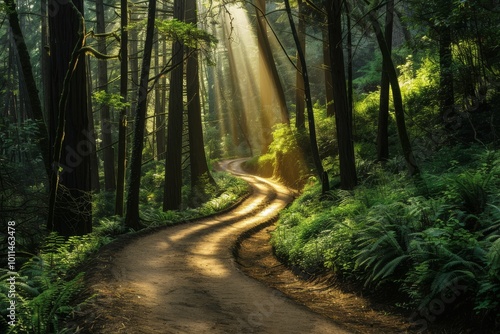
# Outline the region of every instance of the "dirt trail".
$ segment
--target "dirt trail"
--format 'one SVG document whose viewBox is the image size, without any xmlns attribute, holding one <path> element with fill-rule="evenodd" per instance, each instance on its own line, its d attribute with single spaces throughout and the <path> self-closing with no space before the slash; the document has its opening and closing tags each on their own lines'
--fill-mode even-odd
<svg viewBox="0 0 500 334">
<path fill-rule="evenodd" d="M 284 187 L 262 178 L 244 174 L 240 167 L 240 161 L 226 162 L 223 168 L 238 174 L 252 185 L 253 194 L 237 207 L 227 213 L 203 220 L 170 227 L 132 241 L 115 254 L 111 252 L 103 253 L 103 258 L 96 260 L 96 267 L 88 281 L 90 292 L 99 294 L 85 313 L 85 321 L 80 323 L 83 332 L 96 333 L 299 333 L 349 333 L 345 329 L 326 318 L 293 301 L 278 291 L 244 275 L 239 269 L 232 254 L 232 247 L 240 234 L 270 219 L 286 206 L 292 199 L 290 192 Z"/>
</svg>

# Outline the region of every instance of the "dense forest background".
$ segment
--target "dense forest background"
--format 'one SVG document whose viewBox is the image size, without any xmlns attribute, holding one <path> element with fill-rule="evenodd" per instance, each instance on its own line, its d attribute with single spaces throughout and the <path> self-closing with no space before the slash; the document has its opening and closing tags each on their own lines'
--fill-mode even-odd
<svg viewBox="0 0 500 334">
<path fill-rule="evenodd" d="M 498 146 L 500 91 L 500 4 L 493 0 L 393 1 L 360 0 L 234 1 L 162 1 L 4 0 L 0 6 L 0 160 L 2 267 L 7 269 L 8 223 L 15 221 L 18 291 L 18 323 L 20 332 L 58 332 L 61 318 L 72 310 L 69 301 L 82 285 L 78 264 L 118 235 L 148 227 L 177 222 L 223 210 L 247 192 L 245 183 L 216 170 L 218 160 L 249 156 L 246 167 L 249 171 L 276 178 L 302 194 L 281 214 L 271 241 L 280 260 L 310 275 L 328 272 L 374 293 L 392 292 L 391 302 L 410 312 L 414 326 L 425 331 L 442 314 L 463 316 L 482 331 L 498 329 L 500 309 L 500 176 Z M 2 330 L 7 328 L 8 270 L 2 270 Z"/>
</svg>

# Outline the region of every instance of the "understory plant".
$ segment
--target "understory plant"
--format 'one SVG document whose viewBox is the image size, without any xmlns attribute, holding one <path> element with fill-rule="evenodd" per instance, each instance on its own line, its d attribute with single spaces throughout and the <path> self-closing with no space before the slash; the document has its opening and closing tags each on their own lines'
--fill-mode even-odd
<svg viewBox="0 0 500 334">
<path fill-rule="evenodd" d="M 383 166 L 375 164 L 368 165 L 359 185 L 354 191 L 332 190 L 322 196 L 318 185 L 308 186 L 294 204 L 281 213 L 272 241 L 276 254 L 286 262 L 310 273 L 332 272 L 351 281 L 357 281 L 372 292 L 381 289 L 397 287 L 402 305 L 411 310 L 425 312 L 439 304 L 448 312 L 459 309 L 473 311 L 476 317 L 498 323 L 500 292 L 500 198 L 498 192 L 500 181 L 499 159 L 488 149 L 475 146 L 458 150 L 450 149 L 455 160 L 446 153 L 441 156 L 437 154 L 424 165 L 418 179 L 408 177 L 389 165 Z"/>
<path fill-rule="evenodd" d="M 88 256 L 106 242 L 105 238 L 92 234 L 84 236 L 77 236 L 66 239 L 52 232 L 45 240 L 44 245 L 39 254 L 33 256 L 16 272 L 2 271 L 0 286 L 0 301 L 2 317 L 1 330 L 4 333 L 65 333 L 69 331 L 62 326 L 64 320 L 77 306 L 73 301 L 83 287 L 83 279 L 84 273 L 75 270 Z M 15 318 L 12 326 L 6 322 L 8 309 L 11 300 L 15 300 Z M 11 283 L 15 281 L 15 293 L 13 297 Z"/>
</svg>

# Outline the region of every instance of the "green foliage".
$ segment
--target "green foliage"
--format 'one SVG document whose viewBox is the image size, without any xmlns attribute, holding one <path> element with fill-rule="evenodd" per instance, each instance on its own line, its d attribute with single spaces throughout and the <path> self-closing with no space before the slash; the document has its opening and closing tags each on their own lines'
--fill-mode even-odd
<svg viewBox="0 0 500 334">
<path fill-rule="evenodd" d="M 426 309 L 432 300 L 452 296 L 455 303 L 448 308 L 474 307 L 479 314 L 495 318 L 499 312 L 500 280 L 500 198 L 496 191 L 500 177 L 496 155 L 477 146 L 452 148 L 445 152 L 439 152 L 428 159 L 418 180 L 412 179 L 390 165 L 366 164 L 361 183 L 352 193 L 333 189 L 322 196 L 319 185 L 307 186 L 300 197 L 288 208 L 281 213 L 278 225 L 272 236 L 272 243 L 278 256 L 290 264 L 309 272 L 318 272 L 330 270 L 352 281 L 363 283 L 372 290 L 394 285 L 399 286 L 399 292 L 407 298 L 407 304 L 420 309 Z M 454 289 L 458 283 L 462 288 L 459 299 Z"/>
<path fill-rule="evenodd" d="M 241 198 L 249 192 L 249 187 L 246 182 L 229 174 L 221 172 L 213 172 L 212 175 L 216 181 L 217 187 L 207 191 L 210 195 L 209 199 L 195 208 L 190 208 L 180 211 L 167 211 L 165 212 L 160 209 L 161 205 L 156 205 L 146 204 L 142 205 L 141 214 L 141 219 L 146 226 L 150 227 L 166 225 L 171 225 L 185 221 L 198 218 L 216 213 L 228 208 L 233 205 Z"/>
<path fill-rule="evenodd" d="M 66 316 L 70 314 L 75 308 L 74 299 L 83 287 L 83 273 L 76 274 L 76 268 L 87 259 L 89 254 L 93 253 L 109 240 L 105 237 L 101 237 L 95 234 L 91 234 L 84 236 L 77 236 L 66 239 L 52 232 L 45 240 L 42 250 L 39 255 L 32 256 L 15 275 L 16 289 L 16 325 L 12 327 L 7 327 L 6 323 L 0 324 L 3 332 L 10 333 L 63 333 L 67 331 L 61 325 Z M 7 278 L 13 274 L 2 269 L 2 275 L 0 283 L 0 303 L 4 320 L 9 302 L 7 295 L 10 287 Z"/>
<path fill-rule="evenodd" d="M 156 26 L 159 32 L 169 40 L 178 41 L 188 47 L 196 49 L 200 49 L 204 47 L 211 47 L 212 45 L 217 43 L 217 39 L 212 35 L 201 29 L 197 28 L 195 24 L 182 22 L 176 19 L 172 19 L 168 20 L 156 20 Z"/>
<path fill-rule="evenodd" d="M 106 105 L 115 109 L 115 110 L 119 110 L 130 107 L 130 103 L 126 102 L 123 102 L 123 97 L 119 94 L 113 93 L 109 93 L 103 90 L 98 90 L 100 91 L 96 91 L 92 94 L 92 98 L 93 98 L 95 102 L 101 105 Z"/>
</svg>

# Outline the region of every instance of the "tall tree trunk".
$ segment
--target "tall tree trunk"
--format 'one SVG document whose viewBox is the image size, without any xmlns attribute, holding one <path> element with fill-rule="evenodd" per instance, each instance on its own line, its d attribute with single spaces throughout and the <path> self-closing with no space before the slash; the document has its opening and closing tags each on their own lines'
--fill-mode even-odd
<svg viewBox="0 0 500 334">
<path fill-rule="evenodd" d="M 266 126 L 272 126 L 270 117 L 273 106 L 273 103 L 277 103 L 280 111 L 282 122 L 289 123 L 289 116 L 286 104 L 286 99 L 279 75 L 274 60 L 267 32 L 267 22 L 265 17 L 266 9 L 266 5 L 265 0 L 255 0 L 255 4 L 257 19 L 257 35 L 259 50 L 260 75 L 262 112 L 263 122 Z M 271 143 L 272 139 L 271 132 L 266 133 L 268 143 L 266 143 L 265 151 L 267 151 L 267 146 Z"/>
<path fill-rule="evenodd" d="M 120 110 L 119 123 L 119 130 L 117 162 L 117 173 L 115 207 L 115 214 L 123 217 L 124 203 L 125 173 L 126 167 L 126 142 L 127 120 L 127 110 L 125 106 Z M 123 102 L 127 102 L 128 78 L 128 0 L 121 0 L 121 33 L 120 56 L 121 60 L 120 71 L 120 94 Z"/>
<path fill-rule="evenodd" d="M 167 138 L 167 144 L 165 166 L 165 184 L 163 210 L 179 210 L 181 205 L 182 175 L 182 144 L 183 122 L 183 69 L 184 45 L 179 41 L 174 41 L 172 48 L 172 64 L 179 64 L 171 71 L 170 86 Z M 174 18 L 180 21 L 184 21 L 184 0 L 174 0 Z"/>
<path fill-rule="evenodd" d="M 377 144 L 377 159 L 380 161 L 387 161 L 389 158 L 389 135 L 388 133 L 389 117 L 390 83 L 388 74 L 387 63 L 383 62 L 381 78 L 380 99 L 378 121 Z M 394 7 L 394 0 L 388 0 L 386 6 L 385 31 L 385 39 L 387 43 L 388 52 L 392 52 L 392 39 L 393 29 Z"/>
<path fill-rule="evenodd" d="M 97 154 L 96 139 L 96 135 L 94 119 L 92 109 L 92 99 L 90 93 L 92 90 L 92 77 L 90 69 L 90 54 L 85 58 L 87 58 L 85 75 L 87 83 L 87 92 L 89 92 L 87 95 L 87 111 L 89 135 L 87 137 L 88 143 L 91 147 L 90 158 L 90 165 L 91 187 L 92 192 L 96 193 L 100 193 L 99 172 L 99 164 Z"/>
<path fill-rule="evenodd" d="M 140 228 L 139 213 L 139 196 L 141 176 L 142 154 L 144 143 L 145 124 L 147 109 L 148 84 L 153 45 L 154 29 L 156 10 L 156 0 L 149 0 L 147 28 L 146 29 L 146 38 L 144 48 L 143 60 L 141 69 L 140 84 L 137 95 L 138 99 L 135 112 L 134 135 L 132 145 L 132 153 L 130 167 L 130 178 L 127 199 L 127 210 L 124 224 L 128 227 L 136 230 Z"/>
<path fill-rule="evenodd" d="M 324 25 L 326 26 L 322 28 L 323 50 L 324 74 L 325 86 L 325 100 L 326 106 L 327 116 L 331 117 L 335 115 L 335 108 L 333 98 L 333 81 L 331 64 L 330 49 L 328 31 L 328 25 Z"/>
<path fill-rule="evenodd" d="M 318 178 L 322 183 L 322 189 L 323 193 L 329 190 L 328 174 L 324 171 L 320 157 L 317 143 L 314 116 L 308 74 L 305 56 L 300 43 L 300 39 L 296 29 L 291 10 L 289 0 L 285 0 L 285 4 L 288 17 L 293 37 L 295 42 L 300 63 L 302 64 L 302 73 L 304 84 L 305 99 L 307 110 L 309 125 L 309 136 L 310 138 L 312 155 Z"/>
<path fill-rule="evenodd" d="M 41 154 L 48 177 L 51 175 L 51 162 L 49 148 L 49 137 L 47 128 L 44 120 L 42 106 L 39 96 L 34 76 L 30 56 L 25 41 L 24 36 L 19 23 L 19 19 L 16 6 L 13 0 L 3 0 L 8 10 L 8 14 L 9 22 L 17 49 L 28 94 L 30 108 L 34 119 L 37 120 L 38 132 L 38 141 Z"/>
<path fill-rule="evenodd" d="M 104 176 L 104 187 L 106 191 L 113 191 L 116 189 L 114 160 L 114 152 L 112 144 L 112 123 L 110 115 L 110 106 L 107 104 L 103 104 L 100 111 L 101 125 L 101 133 L 103 152 Z M 107 61 L 102 59 L 98 59 L 98 89 L 108 92 L 108 72 Z M 96 27 L 97 33 L 106 33 L 104 4 L 102 0 L 96 0 L 96 16 L 97 22 Z M 98 51 L 103 54 L 107 54 L 106 40 L 102 38 L 98 40 Z"/>
<path fill-rule="evenodd" d="M 40 63 L 41 61 L 41 69 L 43 93 L 42 98 L 43 116 L 47 125 L 47 118 L 48 120 L 50 93 L 50 68 L 49 47 L 48 22 L 47 9 L 47 0 L 41 0 L 41 44 L 42 46 Z"/>
<path fill-rule="evenodd" d="M 357 176 L 356 172 L 352 128 L 352 116 L 350 112 L 347 94 L 345 70 L 344 58 L 342 46 L 342 31 L 341 16 L 342 0 L 334 0 L 326 4 L 328 18 L 330 53 L 333 82 L 333 92 L 335 107 L 335 114 L 340 167 L 340 174 L 341 188 L 349 190 L 355 187 L 357 183 Z"/>
<path fill-rule="evenodd" d="M 199 69 L 198 54 L 197 50 L 187 48 L 189 56 L 187 61 L 186 70 L 187 97 L 188 105 L 188 117 L 189 145 L 190 149 L 189 154 L 190 159 L 191 181 L 191 185 L 194 190 L 203 191 L 207 182 L 213 185 L 215 184 L 209 170 L 206 158 L 203 136 L 202 117 L 201 112 L 199 78 Z M 185 16 L 186 23 L 197 25 L 197 11 L 196 0 L 186 0 Z"/>
<path fill-rule="evenodd" d="M 52 154 L 54 166 L 50 184 L 49 211 L 47 227 L 49 231 L 55 231 L 64 236 L 81 235 L 91 232 L 92 228 L 90 157 L 92 152 L 87 110 L 87 90 L 85 56 L 80 50 L 84 45 L 85 29 L 83 15 L 83 0 L 75 0 L 66 4 L 60 4 L 57 13 L 49 18 L 50 41 L 51 95 L 50 108 L 51 112 L 50 127 Z"/>
<path fill-rule="evenodd" d="M 453 66 L 452 43 L 451 28 L 444 25 L 438 28 L 439 38 L 439 52 L 440 74 L 439 88 L 440 108 L 441 115 L 444 125 L 449 125 L 450 119 L 454 118 L 454 106 L 455 102 L 454 95 L 454 78 L 452 66 Z"/>
<path fill-rule="evenodd" d="M 165 91 L 166 87 L 165 76 L 164 74 L 160 80 L 160 85 L 155 85 L 155 120 L 156 124 L 155 128 L 156 140 L 156 159 L 162 162 L 165 157 L 165 136 L 166 138 L 165 129 L 165 107 L 164 103 Z M 159 42 L 158 35 L 159 34 L 155 33 L 157 43 L 155 43 L 155 75 L 159 75 L 161 67 L 160 66 L 160 61 Z M 161 43 L 164 45 L 167 43 Z"/>
<path fill-rule="evenodd" d="M 407 167 L 410 175 L 414 175 L 419 173 L 419 169 L 416 163 L 408 134 L 407 132 L 405 120 L 402 96 L 398 80 L 396 69 L 392 60 L 391 54 L 377 18 L 375 10 L 370 10 L 368 17 L 375 32 L 384 63 L 384 66 L 387 70 L 393 96 L 397 128 L 399 137 Z"/>
<path fill-rule="evenodd" d="M 351 12 L 351 5 L 346 0 L 344 3 L 346 11 L 347 39 L 347 54 L 348 58 L 347 67 L 347 93 L 349 113 L 352 118 L 353 114 L 354 95 L 353 92 L 353 52 L 352 35 Z M 354 118 L 350 121 L 354 124 Z"/>
<path fill-rule="evenodd" d="M 300 60 L 297 51 L 297 64 L 295 96 L 296 104 L 296 128 L 299 130 L 305 130 L 305 98 L 304 96 L 305 92 L 304 81 L 303 77 L 302 70 L 304 66 Z M 298 35 L 300 46 L 304 53 L 305 58 L 306 42 L 306 28 L 304 14 L 305 8 L 305 4 L 302 0 L 298 0 L 298 19 L 299 17 L 298 26 Z"/>
</svg>

